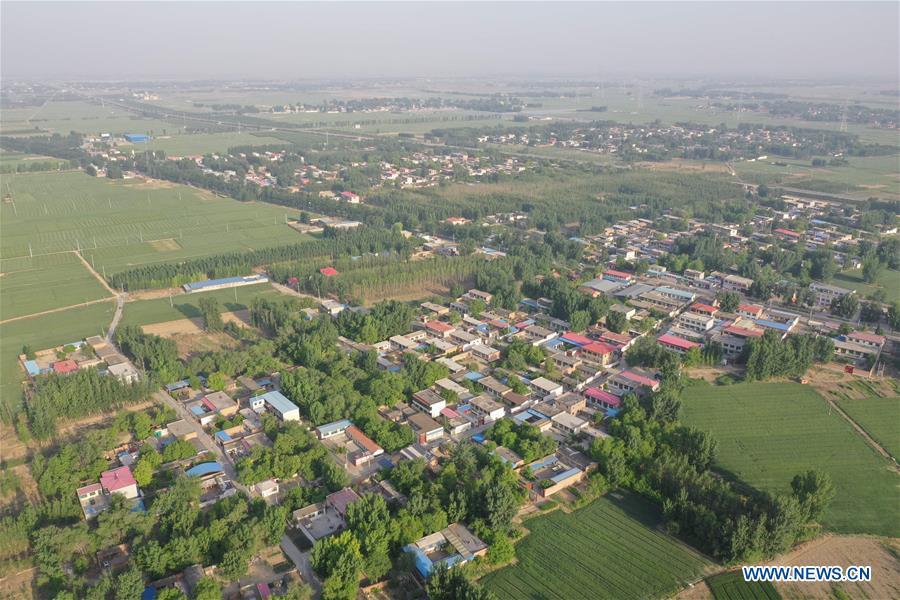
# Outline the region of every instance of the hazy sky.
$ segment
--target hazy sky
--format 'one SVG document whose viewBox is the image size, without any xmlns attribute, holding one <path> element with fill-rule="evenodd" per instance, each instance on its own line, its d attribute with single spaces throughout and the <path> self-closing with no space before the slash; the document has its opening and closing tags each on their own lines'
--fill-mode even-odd
<svg viewBox="0 0 900 600">
<path fill-rule="evenodd" d="M 312 3 L 164 2 L 152 3 L 10 2 L 0 2 L 0 74 L 5 78 L 289 78 L 406 76 L 559 75 L 650 77 L 654 76 L 805 77 L 898 78 L 900 2 L 701 3 L 436 3 Z"/>
</svg>

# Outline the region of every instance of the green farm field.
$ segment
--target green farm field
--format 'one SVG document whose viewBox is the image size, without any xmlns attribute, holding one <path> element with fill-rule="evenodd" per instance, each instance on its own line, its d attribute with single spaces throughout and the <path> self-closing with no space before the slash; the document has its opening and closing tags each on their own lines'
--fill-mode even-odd
<svg viewBox="0 0 900 600">
<path fill-rule="evenodd" d="M 818 469 L 829 474 L 836 488 L 836 495 L 821 521 L 826 528 L 839 533 L 863 533 L 895 537 L 900 536 L 900 517 L 895 507 L 900 478 L 885 459 L 869 446 L 862 436 L 812 389 L 801 384 L 783 383 L 756 383 L 719 386 L 698 383 L 687 388 L 684 393 L 683 422 L 711 433 L 719 442 L 716 467 L 757 488 L 775 493 L 788 493 L 793 476 L 810 469 Z"/>
<path fill-rule="evenodd" d="M 264 204 L 244 203 L 187 187 L 163 182 L 119 181 L 91 177 L 79 172 L 32 175 L 17 175 L 4 178 L 15 203 L 3 202 L 0 254 L 5 261 L 36 255 L 70 251 L 80 248 L 84 257 L 101 273 L 111 274 L 134 266 L 305 241 L 312 238 L 300 234 L 285 224 L 285 216 L 295 216 L 297 211 Z"/>
<path fill-rule="evenodd" d="M 98 135 L 105 132 L 113 134 L 138 133 L 162 135 L 164 131 L 170 134 L 178 131 L 179 127 L 159 120 L 138 117 L 123 109 L 110 106 L 102 106 L 84 101 L 50 101 L 39 107 L 17 108 L 4 110 L 0 125 L 0 132 L 25 130 L 37 127 L 43 130 L 64 135 L 74 131 L 85 134 Z"/>
<path fill-rule="evenodd" d="M 0 261 L 3 275 L 0 279 L 0 320 L 5 320 L 112 296 L 89 271 L 74 253 L 63 253 L 35 257 Z"/>
<path fill-rule="evenodd" d="M 770 582 L 745 582 L 740 571 L 734 571 L 721 574 L 711 578 L 706 581 L 716 600 L 780 600 L 781 596 Z"/>
<path fill-rule="evenodd" d="M 262 134 L 232 132 L 234 133 L 186 134 L 154 138 L 147 142 L 133 145 L 136 150 L 164 150 L 168 156 L 178 156 L 197 155 L 220 152 L 225 153 L 229 148 L 237 146 L 275 144 L 282 143 L 282 140 Z"/>
<path fill-rule="evenodd" d="M 659 531 L 660 515 L 653 505 L 638 496 L 629 493 L 621 496 L 606 496 L 570 514 L 559 510 L 527 521 L 526 526 L 531 532 L 515 547 L 518 563 L 487 575 L 482 582 L 501 599 L 566 600 L 607 598 L 616 600 L 661 597 L 670 595 L 699 578 L 712 563 L 689 547 Z"/>
<path fill-rule="evenodd" d="M 267 284 L 259 284 L 223 290 L 177 295 L 170 298 L 162 298 L 127 302 L 124 307 L 122 325 L 145 325 L 187 318 L 200 317 L 199 300 L 204 297 L 215 297 L 223 311 L 237 311 L 247 309 L 255 298 L 264 297 L 277 300 L 282 294 Z"/>
<path fill-rule="evenodd" d="M 837 404 L 873 438 L 895 458 L 900 456 L 900 404 L 900 397 L 880 397 L 875 396 L 861 399 L 846 399 L 836 400 Z"/>
<path fill-rule="evenodd" d="M 22 401 L 21 384 L 25 377 L 25 373 L 20 366 L 17 358 L 25 344 L 37 350 L 53 347 L 82 339 L 92 335 L 101 334 L 109 325 L 115 309 L 115 302 L 103 302 L 84 307 L 80 307 L 29 319 L 18 320 L 0 325 L 0 410 L 5 418 L 17 410 Z"/>
</svg>

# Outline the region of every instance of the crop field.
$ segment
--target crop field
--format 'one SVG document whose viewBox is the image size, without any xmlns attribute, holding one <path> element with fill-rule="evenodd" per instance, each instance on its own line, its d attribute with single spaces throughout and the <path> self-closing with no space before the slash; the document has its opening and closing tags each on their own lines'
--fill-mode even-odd
<svg viewBox="0 0 900 600">
<path fill-rule="evenodd" d="M 845 399 L 837 400 L 837 404 L 873 438 L 895 458 L 900 456 L 900 404 L 900 397 L 869 397 L 862 399 Z"/>
<path fill-rule="evenodd" d="M 0 132 L 15 131 L 38 128 L 54 133 L 67 134 L 72 131 L 96 135 L 105 132 L 113 134 L 135 133 L 154 134 L 173 133 L 179 129 L 177 125 L 169 124 L 158 120 L 142 118 L 120 108 L 96 105 L 85 101 L 51 101 L 39 107 L 16 108 L 4 110 L 0 128 Z"/>
<path fill-rule="evenodd" d="M 109 293 L 89 271 L 73 252 L 35 257 L 0 261 L 3 273 L 0 282 L 0 320 L 4 320 L 108 297 Z"/>
<path fill-rule="evenodd" d="M 802 161 L 772 157 L 765 161 L 750 162 L 746 161 L 734 163 L 734 167 L 738 175 L 750 181 L 765 183 L 775 183 L 802 188 L 829 190 L 835 193 L 848 194 L 861 199 L 866 199 L 872 196 L 894 198 L 900 197 L 900 180 L 897 176 L 897 168 L 900 157 L 893 156 L 847 157 L 848 164 L 843 166 L 812 167 L 810 161 Z M 774 162 L 784 163 L 776 166 Z"/>
<path fill-rule="evenodd" d="M 185 134 L 162 137 L 157 137 L 145 143 L 135 144 L 133 148 L 143 150 L 164 150 L 168 156 L 177 156 L 198 155 L 219 152 L 225 153 L 230 147 L 252 145 L 277 144 L 283 142 L 273 137 L 267 137 L 265 133 L 234 133 L 190 134 Z"/>
<path fill-rule="evenodd" d="M 530 532 L 516 547 L 518 563 L 487 575 L 482 582 L 501 599 L 570 600 L 585 598 L 635 599 L 668 596 L 700 577 L 711 562 L 677 540 L 659 531 L 660 516 L 654 505 L 631 493 L 618 497 L 604 497 L 570 514 L 558 511 L 528 520 L 526 525 Z"/>
<path fill-rule="evenodd" d="M 26 375 L 18 363 L 17 357 L 21 352 L 23 345 L 29 345 L 34 349 L 43 349 L 79 340 L 89 336 L 102 333 L 109 325 L 115 309 L 115 302 L 103 302 L 84 307 L 80 307 L 29 319 L 20 320 L 0 325 L 0 410 L 4 416 L 20 405 L 22 399 L 21 382 Z"/>
<path fill-rule="evenodd" d="M 843 533 L 864 533 L 896 537 L 900 534 L 900 517 L 897 512 L 895 499 L 900 478 L 883 457 L 877 454 L 858 433 L 811 388 L 799 384 L 783 383 L 752 383 L 727 386 L 699 384 L 688 387 L 684 393 L 683 422 L 709 432 L 718 440 L 717 468 L 757 488 L 775 493 L 788 493 L 793 476 L 808 469 L 818 469 L 830 474 L 837 494 L 823 517 L 823 525 L 830 530 Z"/>
<path fill-rule="evenodd" d="M 99 272 L 110 274 L 133 266 L 304 241 L 310 238 L 297 232 L 285 224 L 286 216 L 294 216 L 298 211 L 264 204 L 244 203 L 187 187 L 163 182 L 145 182 L 138 180 L 114 181 L 102 178 L 93 178 L 79 172 L 32 175 L 16 175 L 3 178 L 15 202 L 3 202 L 0 255 L 4 260 L 81 249 L 83 257 Z"/>
<path fill-rule="evenodd" d="M 721 574 L 711 578 L 706 581 L 716 600 L 780 600 L 781 596 L 770 582 L 745 582 L 740 571 L 734 571 Z"/>
<path fill-rule="evenodd" d="M 215 291 L 177 295 L 170 298 L 166 297 L 146 300 L 139 300 L 126 303 L 123 312 L 122 325 L 145 325 L 201 316 L 198 303 L 201 297 L 211 297 L 217 299 L 223 311 L 237 311 L 247 309 L 254 298 L 263 297 L 276 300 L 282 294 L 267 284 L 259 284 Z"/>
</svg>

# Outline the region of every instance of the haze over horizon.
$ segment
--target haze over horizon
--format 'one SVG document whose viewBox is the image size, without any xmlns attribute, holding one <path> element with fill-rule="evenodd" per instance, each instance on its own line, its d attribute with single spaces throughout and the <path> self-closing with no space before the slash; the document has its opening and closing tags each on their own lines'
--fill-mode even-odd
<svg viewBox="0 0 900 600">
<path fill-rule="evenodd" d="M 281 79 L 383 77 L 533 76 L 791 78 L 816 79 L 874 79 L 896 82 L 900 71 L 900 2 L 695 3 L 436 3 L 263 3 L 229 2 L 162 3 L 4 2 L 0 6 L 0 75 L 6 79 Z"/>
</svg>

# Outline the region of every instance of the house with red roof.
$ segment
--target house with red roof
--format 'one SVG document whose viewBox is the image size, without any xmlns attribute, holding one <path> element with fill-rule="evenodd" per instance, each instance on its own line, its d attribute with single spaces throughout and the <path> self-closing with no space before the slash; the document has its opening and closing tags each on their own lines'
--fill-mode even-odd
<svg viewBox="0 0 900 600">
<path fill-rule="evenodd" d="M 604 366 L 610 363 L 614 359 L 617 348 L 605 342 L 592 342 L 580 348 L 580 356 L 587 361 Z"/>
<path fill-rule="evenodd" d="M 801 238 L 801 234 L 795 231 L 783 228 L 777 228 L 772 231 L 775 235 L 783 240 L 792 241 L 796 241 Z"/>
<path fill-rule="evenodd" d="M 319 271 L 321 274 L 327 277 L 335 276 L 339 274 L 337 270 L 330 266 L 328 267 L 320 268 Z"/>
<path fill-rule="evenodd" d="M 659 381 L 653 378 L 638 372 L 630 370 L 625 370 L 612 377 L 609 381 L 610 390 L 614 395 L 622 396 L 629 393 L 642 394 L 647 390 L 652 391 L 657 391 L 660 385 Z"/>
<path fill-rule="evenodd" d="M 622 403 L 621 398 L 605 390 L 595 387 L 590 387 L 583 390 L 583 395 L 591 407 L 606 410 L 616 410 L 620 408 Z"/>
<path fill-rule="evenodd" d="M 635 278 L 632 274 L 622 271 L 611 269 L 607 269 L 609 270 L 604 271 L 601 278 L 610 281 L 622 283 L 627 283 L 631 282 Z"/>
<path fill-rule="evenodd" d="M 425 327 L 427 331 L 442 338 L 448 337 L 456 328 L 453 326 L 444 322 L 436 320 L 425 322 Z"/>
<path fill-rule="evenodd" d="M 676 336 L 668 334 L 664 334 L 658 338 L 658 342 L 667 349 L 675 352 L 679 354 L 683 354 L 693 348 L 697 348 L 701 347 L 701 344 L 691 341 L 686 340 Z"/>
<path fill-rule="evenodd" d="M 384 453 L 384 449 L 380 446 L 354 425 L 350 425 L 345 430 L 346 437 L 354 443 L 358 449 L 352 452 L 347 456 L 351 463 L 356 466 L 367 463 L 376 457 Z"/>
<path fill-rule="evenodd" d="M 695 303 L 690 306 L 689 310 L 694 313 L 706 316 L 713 316 L 719 311 L 718 307 L 702 303 Z"/>
<path fill-rule="evenodd" d="M 54 372 L 58 374 L 69 374 L 74 372 L 78 370 L 78 365 L 74 360 L 70 359 L 66 359 L 59 361 L 55 362 L 50 366 Z"/>
<path fill-rule="evenodd" d="M 561 337 L 562 340 L 571 345 L 582 347 L 590 344 L 595 341 L 583 335 L 570 331 L 565 333 Z"/>
<path fill-rule="evenodd" d="M 133 476 L 132 472 L 128 466 L 123 466 L 118 468 L 109 470 L 102 473 L 100 477 L 100 483 L 105 493 L 110 494 L 115 493 L 119 493 L 123 495 L 127 498 L 136 498 L 139 494 L 136 481 Z"/>
<path fill-rule="evenodd" d="M 749 318 L 757 319 L 761 317 L 763 313 L 763 307 L 759 305 L 753 304 L 739 304 L 737 311 L 738 314 Z"/>
<path fill-rule="evenodd" d="M 351 204 L 359 204 L 361 199 L 359 195 L 349 191 L 345 191 L 340 193 L 340 198 L 344 201 Z"/>
<path fill-rule="evenodd" d="M 872 348 L 881 349 L 884 345 L 886 340 L 885 336 L 867 332 L 858 331 L 850 333 L 845 336 L 847 341 L 864 346 Z"/>
</svg>

